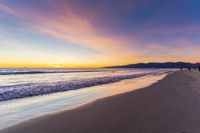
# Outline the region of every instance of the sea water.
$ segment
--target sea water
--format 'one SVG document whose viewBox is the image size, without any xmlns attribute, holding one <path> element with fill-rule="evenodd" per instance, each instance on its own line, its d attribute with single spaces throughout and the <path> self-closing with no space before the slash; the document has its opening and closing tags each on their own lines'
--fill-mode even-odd
<svg viewBox="0 0 200 133">
<path fill-rule="evenodd" d="M 0 130 L 7 127 L 11 126 L 29 119 L 41 116 L 47 114 L 75 108 L 93 101 L 97 99 L 128 92 L 140 88 L 147 86 L 163 78 L 170 70 L 164 69 L 0 69 Z"/>
</svg>

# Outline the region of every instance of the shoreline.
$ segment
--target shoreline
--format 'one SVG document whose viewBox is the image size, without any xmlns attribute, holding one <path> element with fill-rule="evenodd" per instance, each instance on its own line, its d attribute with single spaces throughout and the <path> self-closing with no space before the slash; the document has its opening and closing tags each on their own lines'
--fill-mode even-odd
<svg viewBox="0 0 200 133">
<path fill-rule="evenodd" d="M 98 133 L 107 132 L 111 133 L 118 132 L 124 132 L 126 133 L 131 132 L 150 133 L 161 132 L 165 133 L 172 132 L 192 132 L 200 131 L 200 126 L 194 126 L 199 119 L 200 113 L 200 103 L 200 98 L 196 92 L 197 91 L 192 91 L 191 82 L 196 82 L 198 76 L 194 77 L 192 73 L 200 76 L 199 72 L 194 72 L 190 73 L 185 71 L 181 72 L 175 72 L 166 76 L 165 78 L 147 87 L 130 92 L 105 98 L 101 99 L 75 109 L 71 110 L 64 111 L 57 113 L 40 117 L 0 131 L 0 133 L 50 133 L 63 132 L 76 133 L 83 132 L 88 133 L 93 132 Z M 197 82 L 196 87 L 199 87 Z M 200 81 L 200 77 L 198 80 Z"/>
<path fill-rule="evenodd" d="M 30 81 L 24 84 L 23 83 L 19 84 L 16 84 L 12 85 L 12 83 L 10 85 L 5 83 L 6 84 L 1 84 L 1 82 L 0 81 L 0 86 L 2 85 L 1 89 L 0 102 L 18 99 L 44 95 L 51 94 L 59 92 L 63 92 L 73 90 L 84 89 L 82 88 L 92 87 L 100 85 L 104 85 L 119 82 L 123 80 L 130 79 L 134 79 L 140 77 L 142 77 L 148 75 L 153 75 L 158 73 L 167 72 L 166 70 L 156 70 L 155 68 L 155 70 L 139 72 L 133 71 L 133 73 L 128 74 L 127 72 L 125 75 L 121 74 L 114 75 L 105 74 L 104 72 L 104 76 L 94 76 L 93 78 L 89 78 L 85 75 L 87 78 L 81 77 L 83 78 L 72 79 L 68 78 L 70 77 L 66 77 L 67 79 L 59 81 L 59 76 L 54 79 L 56 80 L 57 78 L 57 81 L 51 80 L 51 83 L 45 83 L 44 81 L 40 83 L 38 83 L 38 79 L 43 80 L 37 77 L 34 82 L 29 84 Z M 6 78 L 3 80 L 11 80 L 12 82 L 21 82 L 19 79 L 19 81 L 12 81 L 12 77 L 11 78 Z M 32 78 L 34 77 L 28 77 L 24 80 L 28 80 Z M 60 79 L 63 79 L 62 75 Z M 52 76 L 50 75 L 49 75 L 45 77 Z M 49 80 L 48 78 L 44 79 Z M 31 74 L 32 76 L 35 74 Z"/>
<path fill-rule="evenodd" d="M 124 80 L 119 82 L 103 85 L 102 85 L 80 89 L 73 91 L 68 91 L 60 93 L 55 93 L 50 95 L 46 95 L 34 97 L 20 99 L 7 101 L 0 103 L 1 110 L 0 114 L 1 118 L 0 125 L 0 131 L 19 124 L 36 118 L 39 118 L 46 115 L 58 113 L 63 111 L 75 109 L 78 107 L 80 107 L 95 101 L 99 99 L 107 98 L 108 97 L 125 93 L 146 87 L 160 80 L 168 74 L 168 72 L 162 72 L 164 73 L 160 73 L 153 75 L 149 75 L 137 78 Z"/>
</svg>

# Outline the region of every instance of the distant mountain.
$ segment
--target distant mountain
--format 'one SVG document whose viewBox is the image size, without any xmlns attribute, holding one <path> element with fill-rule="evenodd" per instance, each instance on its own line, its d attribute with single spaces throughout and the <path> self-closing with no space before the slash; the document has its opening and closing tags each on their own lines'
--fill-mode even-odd
<svg viewBox="0 0 200 133">
<path fill-rule="evenodd" d="M 183 67 L 181 68 L 196 67 L 200 67 L 200 63 L 195 63 L 179 62 L 169 62 L 161 63 L 155 62 L 152 62 L 148 63 L 143 63 L 131 64 L 119 66 L 115 66 L 105 67 L 108 68 L 179 68 Z"/>
</svg>

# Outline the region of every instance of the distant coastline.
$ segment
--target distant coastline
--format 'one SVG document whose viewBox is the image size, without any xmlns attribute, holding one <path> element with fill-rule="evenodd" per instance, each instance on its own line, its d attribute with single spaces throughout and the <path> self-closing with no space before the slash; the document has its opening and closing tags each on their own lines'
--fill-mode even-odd
<svg viewBox="0 0 200 133">
<path fill-rule="evenodd" d="M 196 63 L 180 62 L 166 62 L 162 63 L 158 62 L 151 62 L 147 63 L 143 63 L 131 64 L 126 65 L 114 66 L 104 67 L 107 68 L 183 68 L 194 67 L 192 68 L 199 67 L 200 65 L 200 63 Z"/>
</svg>

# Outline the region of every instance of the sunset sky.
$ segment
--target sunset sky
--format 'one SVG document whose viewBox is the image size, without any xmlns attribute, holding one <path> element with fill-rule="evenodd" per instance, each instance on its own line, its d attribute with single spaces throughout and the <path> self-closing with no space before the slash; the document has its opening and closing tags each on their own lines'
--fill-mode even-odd
<svg viewBox="0 0 200 133">
<path fill-rule="evenodd" d="M 177 61 L 200 62 L 200 0 L 0 0 L 0 67 L 97 67 L 135 63 L 142 62 L 154 62 Z"/>
</svg>

